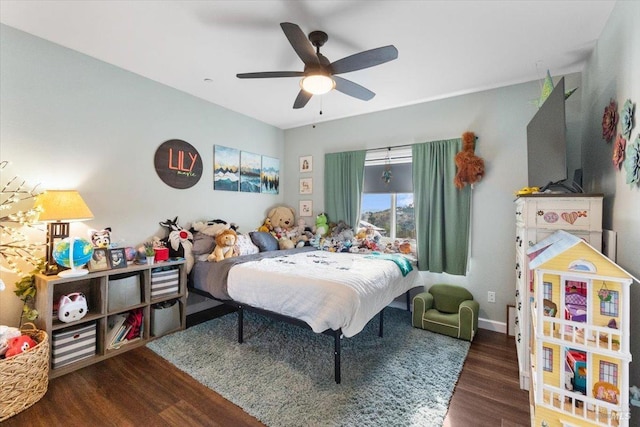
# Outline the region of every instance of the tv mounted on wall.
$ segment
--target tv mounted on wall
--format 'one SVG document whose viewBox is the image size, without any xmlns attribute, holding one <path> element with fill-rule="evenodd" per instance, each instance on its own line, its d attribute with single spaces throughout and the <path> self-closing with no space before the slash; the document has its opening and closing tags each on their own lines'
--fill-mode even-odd
<svg viewBox="0 0 640 427">
<path fill-rule="evenodd" d="M 542 191 L 550 190 L 568 192 L 580 192 L 579 187 L 573 184 L 572 180 L 568 180 L 567 163 L 567 146 L 565 108 L 565 97 L 564 78 L 562 78 L 542 105 L 527 126 L 527 151 L 528 187 L 540 187 Z"/>
</svg>

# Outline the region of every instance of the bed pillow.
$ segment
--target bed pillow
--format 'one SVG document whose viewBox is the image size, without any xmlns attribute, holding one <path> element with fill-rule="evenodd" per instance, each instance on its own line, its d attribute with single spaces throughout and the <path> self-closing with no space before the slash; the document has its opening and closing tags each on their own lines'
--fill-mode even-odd
<svg viewBox="0 0 640 427">
<path fill-rule="evenodd" d="M 245 234 L 238 234 L 236 244 L 238 248 L 239 254 L 240 256 L 244 255 L 248 255 L 257 253 L 260 251 L 259 247 L 254 244 L 250 236 Z"/>
<path fill-rule="evenodd" d="M 259 249 L 260 252 L 264 252 L 269 251 L 278 250 L 279 248 L 278 242 L 274 236 L 267 232 L 254 232 L 249 232 L 252 241 Z"/>
<path fill-rule="evenodd" d="M 199 232 L 195 232 L 193 235 L 193 242 L 192 253 L 195 255 L 210 254 L 214 249 L 216 245 L 215 238 L 206 234 Z"/>
</svg>

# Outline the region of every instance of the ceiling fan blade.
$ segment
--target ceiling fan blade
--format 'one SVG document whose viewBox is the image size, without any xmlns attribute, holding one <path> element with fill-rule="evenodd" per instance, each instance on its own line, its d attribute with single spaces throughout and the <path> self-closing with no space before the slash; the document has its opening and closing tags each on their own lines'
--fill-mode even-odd
<svg viewBox="0 0 640 427">
<path fill-rule="evenodd" d="M 306 65 L 318 65 L 319 61 L 315 51 L 304 32 L 300 28 L 298 25 L 291 23 L 285 22 L 280 24 L 282 29 L 296 53 L 304 63 Z"/>
<path fill-rule="evenodd" d="M 307 92 L 301 89 L 297 96 L 293 106 L 294 109 L 299 109 L 304 107 L 312 97 L 312 94 Z"/>
<path fill-rule="evenodd" d="M 336 84 L 335 89 L 347 95 L 363 100 L 367 101 L 371 99 L 375 96 L 375 93 L 358 84 L 346 79 L 336 76 L 332 76 Z"/>
<path fill-rule="evenodd" d="M 240 79 L 249 78 L 267 78 L 290 77 L 300 77 L 304 76 L 304 72 L 290 71 L 276 71 L 272 72 L 263 72 L 243 73 L 237 74 L 237 78 L 242 78 Z"/>
<path fill-rule="evenodd" d="M 346 57 L 334 62 L 330 65 L 333 71 L 333 74 L 338 74 L 350 72 L 378 65 L 397 59 L 398 55 L 398 50 L 392 45 L 381 47 L 365 51 Z"/>
</svg>

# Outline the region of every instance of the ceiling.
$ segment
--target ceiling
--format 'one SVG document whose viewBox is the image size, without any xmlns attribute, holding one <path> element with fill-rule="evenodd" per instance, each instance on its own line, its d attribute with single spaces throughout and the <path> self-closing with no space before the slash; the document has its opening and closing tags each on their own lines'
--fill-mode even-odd
<svg viewBox="0 0 640 427">
<path fill-rule="evenodd" d="M 221 1 L 56 1 L 26 1 L 0 0 L 0 22 L 86 54 L 166 85 L 283 129 L 394 108 L 543 78 L 548 68 L 553 75 L 581 71 L 616 1 L 478 1 L 295 1 L 291 0 Z M 236 73 L 267 71 L 303 71 L 303 65 L 280 28 L 280 22 L 296 22 L 306 34 L 314 30 L 326 31 L 330 38 L 320 51 L 332 61 L 366 50 L 392 44 L 399 50 L 398 59 L 378 66 L 341 75 L 377 93 L 371 101 L 362 101 L 335 91 L 311 99 L 305 108 L 297 110 L 291 108 L 299 90 L 299 78 L 237 79 Z"/>
</svg>

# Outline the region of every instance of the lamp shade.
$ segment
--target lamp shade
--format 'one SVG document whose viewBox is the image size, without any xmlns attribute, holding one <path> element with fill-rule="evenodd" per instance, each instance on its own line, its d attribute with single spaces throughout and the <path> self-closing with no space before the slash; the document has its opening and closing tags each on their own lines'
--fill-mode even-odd
<svg viewBox="0 0 640 427">
<path fill-rule="evenodd" d="M 324 94 L 330 91 L 335 88 L 335 81 L 327 75 L 318 74 L 316 75 L 310 75 L 302 79 L 300 83 L 301 87 L 307 92 L 315 95 L 319 95 Z"/>
<path fill-rule="evenodd" d="M 48 190 L 37 196 L 35 206 L 40 209 L 39 220 L 45 222 L 74 221 L 91 220 L 94 216 L 78 192 L 74 190 Z"/>
</svg>

